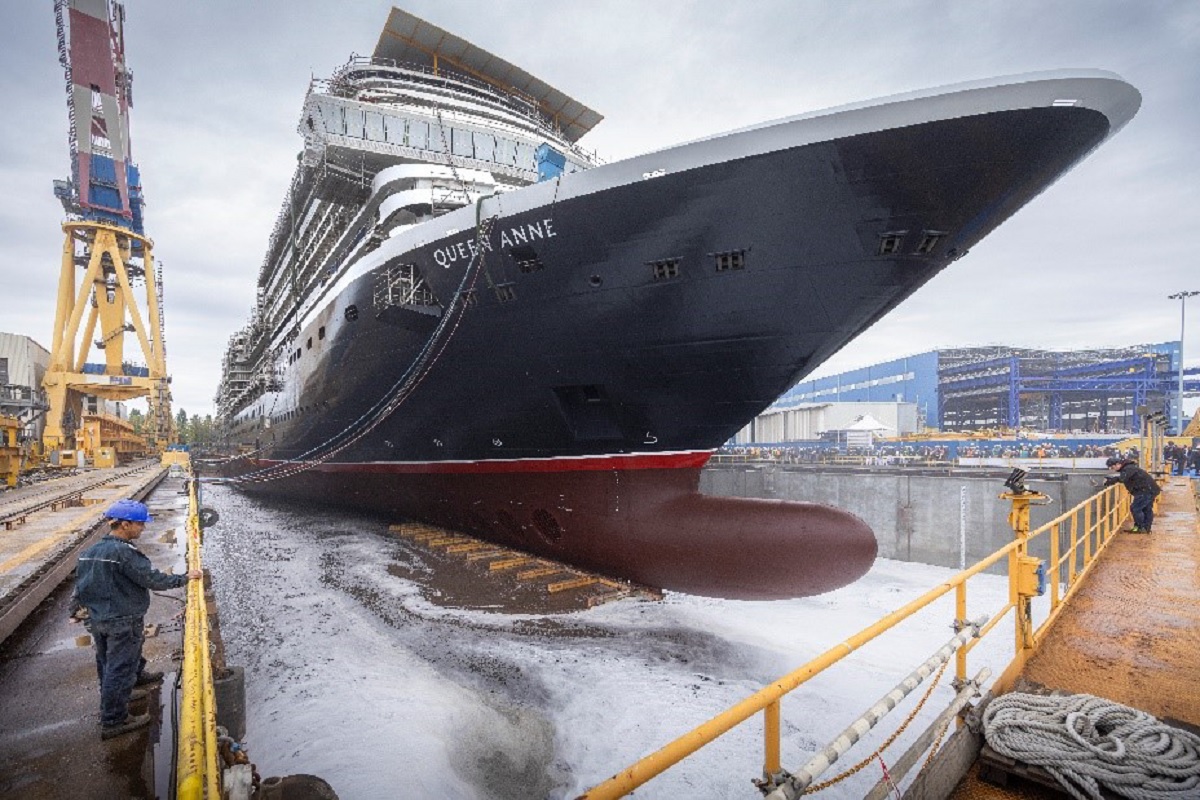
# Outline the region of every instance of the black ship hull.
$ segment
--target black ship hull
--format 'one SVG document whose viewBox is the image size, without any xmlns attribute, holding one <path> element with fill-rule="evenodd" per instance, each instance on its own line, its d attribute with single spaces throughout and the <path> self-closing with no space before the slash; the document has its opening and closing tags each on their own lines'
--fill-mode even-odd
<svg viewBox="0 0 1200 800">
<path fill-rule="evenodd" d="M 709 140 L 492 197 L 385 242 L 302 320 L 280 391 L 265 393 L 233 420 L 232 438 L 255 452 L 237 464 L 248 489 L 308 498 L 428 520 L 615 575 L 670 589 L 739 598 L 789 597 L 824 592 L 860 577 L 875 559 L 875 539 L 866 525 L 847 513 L 814 505 L 705 498 L 695 492 L 703 461 L 790 387 L 967 250 L 1110 135 L 1114 119 L 1093 107 L 1016 107 L 942 118 L 777 147 L 789 123 Z M 437 306 L 417 307 L 380 301 L 379 283 L 396 268 L 416 269 L 437 298 Z M 790 127 L 811 130 L 812 119 Z"/>
</svg>

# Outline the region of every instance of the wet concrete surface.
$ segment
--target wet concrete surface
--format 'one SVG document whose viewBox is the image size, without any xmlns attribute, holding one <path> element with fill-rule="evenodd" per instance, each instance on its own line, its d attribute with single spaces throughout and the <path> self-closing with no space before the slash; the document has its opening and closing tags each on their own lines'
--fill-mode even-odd
<svg viewBox="0 0 1200 800">
<path fill-rule="evenodd" d="M 150 668 L 168 673 L 161 689 L 131 706 L 132 713 L 152 713 L 151 727 L 106 741 L 100 739 L 99 696 L 93 649 L 84 626 L 69 621 L 71 580 L 58 588 L 0 648 L 0 798 L 16 800 L 97 800 L 163 797 L 171 752 L 168 710 L 164 718 L 163 699 L 169 699 L 179 641 L 181 602 L 153 595 L 147 623 L 160 625 L 157 635 L 147 639 L 143 651 Z M 187 496 L 180 494 L 181 482 L 167 478 L 147 502 L 155 518 L 137 544 L 159 569 L 183 570 L 183 545 L 173 531 L 182 529 Z M 182 597 L 182 589 L 165 594 Z"/>
</svg>

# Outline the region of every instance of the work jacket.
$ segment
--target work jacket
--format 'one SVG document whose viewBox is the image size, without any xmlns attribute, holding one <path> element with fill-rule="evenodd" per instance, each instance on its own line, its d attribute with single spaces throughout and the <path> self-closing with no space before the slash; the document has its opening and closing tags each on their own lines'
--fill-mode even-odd
<svg viewBox="0 0 1200 800">
<path fill-rule="evenodd" d="M 1117 475 L 1109 477 L 1106 481 L 1106 486 L 1117 482 L 1122 483 L 1131 495 L 1148 494 L 1156 496 L 1162 491 L 1157 482 L 1149 473 L 1132 463 L 1127 463 L 1122 466 Z"/>
<path fill-rule="evenodd" d="M 189 581 L 186 574 L 170 575 L 154 569 L 149 559 L 130 542 L 110 534 L 82 553 L 78 561 L 74 594 L 78 604 L 87 607 L 91 620 L 106 621 L 122 617 L 143 617 L 149 606 L 149 590 L 163 590 L 181 587 Z"/>
</svg>

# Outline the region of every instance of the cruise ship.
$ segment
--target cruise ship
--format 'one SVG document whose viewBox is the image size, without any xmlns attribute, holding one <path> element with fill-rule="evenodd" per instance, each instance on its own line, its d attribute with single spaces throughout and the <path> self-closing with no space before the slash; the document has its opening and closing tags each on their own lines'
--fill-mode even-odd
<svg viewBox="0 0 1200 800">
<path fill-rule="evenodd" d="M 712 497 L 698 492 L 699 474 L 711 454 L 785 391 L 954 261 L 1125 125 L 1141 104 L 1139 92 L 1114 73 L 1083 69 L 1024 75 L 914 92 L 768 122 L 607 164 L 578 143 L 602 116 L 518 67 L 410 14 L 393 8 L 371 57 L 353 57 L 327 80 L 312 82 L 298 122 L 304 148 L 269 241 L 249 323 L 230 338 L 217 400 L 229 443 L 242 453 L 223 467 L 247 491 L 335 504 L 435 524 L 637 583 L 695 594 L 746 599 L 774 599 L 824 593 L 866 573 L 876 554 L 875 534 L 852 514 L 819 504 Z"/>
</svg>

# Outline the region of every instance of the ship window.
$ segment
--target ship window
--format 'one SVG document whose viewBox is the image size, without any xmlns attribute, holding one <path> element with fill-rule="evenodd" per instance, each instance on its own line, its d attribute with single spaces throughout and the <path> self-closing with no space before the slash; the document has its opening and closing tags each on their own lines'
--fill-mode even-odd
<svg viewBox="0 0 1200 800">
<path fill-rule="evenodd" d="M 408 146 L 421 149 L 429 149 L 429 122 L 410 120 L 408 124 Z"/>
<path fill-rule="evenodd" d="M 377 112 L 365 112 L 365 138 L 374 141 L 385 141 L 383 117 Z"/>
<path fill-rule="evenodd" d="M 318 339 L 323 340 L 326 334 L 326 330 L 325 326 L 320 326 L 318 333 Z"/>
<path fill-rule="evenodd" d="M 363 138 L 364 134 L 364 119 L 362 111 L 355 109 L 345 109 L 346 131 L 346 135 L 350 137 Z"/>
<path fill-rule="evenodd" d="M 357 320 L 359 313 L 358 309 L 356 305 L 350 305 L 345 308 L 344 315 L 346 320 L 351 321 Z"/>
<path fill-rule="evenodd" d="M 461 293 L 464 307 L 474 307 L 477 303 L 477 296 L 475 290 L 466 290 Z"/>
<path fill-rule="evenodd" d="M 672 258 L 648 262 L 648 264 L 652 269 L 653 276 L 655 280 L 667 280 L 678 276 L 681 258 Z"/>
<path fill-rule="evenodd" d="M 432 122 L 429 126 L 429 140 L 428 149 L 440 152 L 444 152 L 450 147 L 450 137 L 443 126 Z"/>
<path fill-rule="evenodd" d="M 454 155 L 466 157 L 473 157 L 474 152 L 471 132 L 455 128 L 450 129 L 452 151 Z"/>
<path fill-rule="evenodd" d="M 495 160 L 499 163 L 511 166 L 516 165 L 516 143 L 512 140 L 499 137 L 496 150 Z"/>
<path fill-rule="evenodd" d="M 509 302 L 515 299 L 515 288 L 511 285 L 500 285 L 495 287 L 496 298 L 501 302 Z"/>
<path fill-rule="evenodd" d="M 313 344 L 313 340 L 312 337 L 308 337 L 307 341 L 306 346 L 307 349 L 311 349 Z"/>
<path fill-rule="evenodd" d="M 517 143 L 516 165 L 519 168 L 532 171 L 536 170 L 536 163 L 534 157 L 534 149 L 531 145 L 524 143 Z"/>
<path fill-rule="evenodd" d="M 878 250 L 878 255 L 892 255 L 898 253 L 901 247 L 904 237 L 908 231 L 894 231 L 881 234 Z"/>
<path fill-rule="evenodd" d="M 388 143 L 400 145 L 404 145 L 405 125 L 405 120 L 389 116 L 384 118 L 385 138 Z"/>
<path fill-rule="evenodd" d="M 745 266 L 745 250 L 736 250 L 713 254 L 717 271 L 742 270 Z"/>
<path fill-rule="evenodd" d="M 530 273 L 543 269 L 544 265 L 538 256 L 536 251 L 533 247 L 525 245 L 519 245 L 513 247 L 508 251 L 522 273 Z"/>
<path fill-rule="evenodd" d="M 490 134 L 479 132 L 474 132 L 473 135 L 475 158 L 482 160 L 491 161 L 495 161 L 496 143 L 496 138 Z"/>
<path fill-rule="evenodd" d="M 923 231 L 921 240 L 916 250 L 916 254 L 926 255 L 931 253 L 946 234 L 940 231 L 927 230 Z"/>
</svg>

